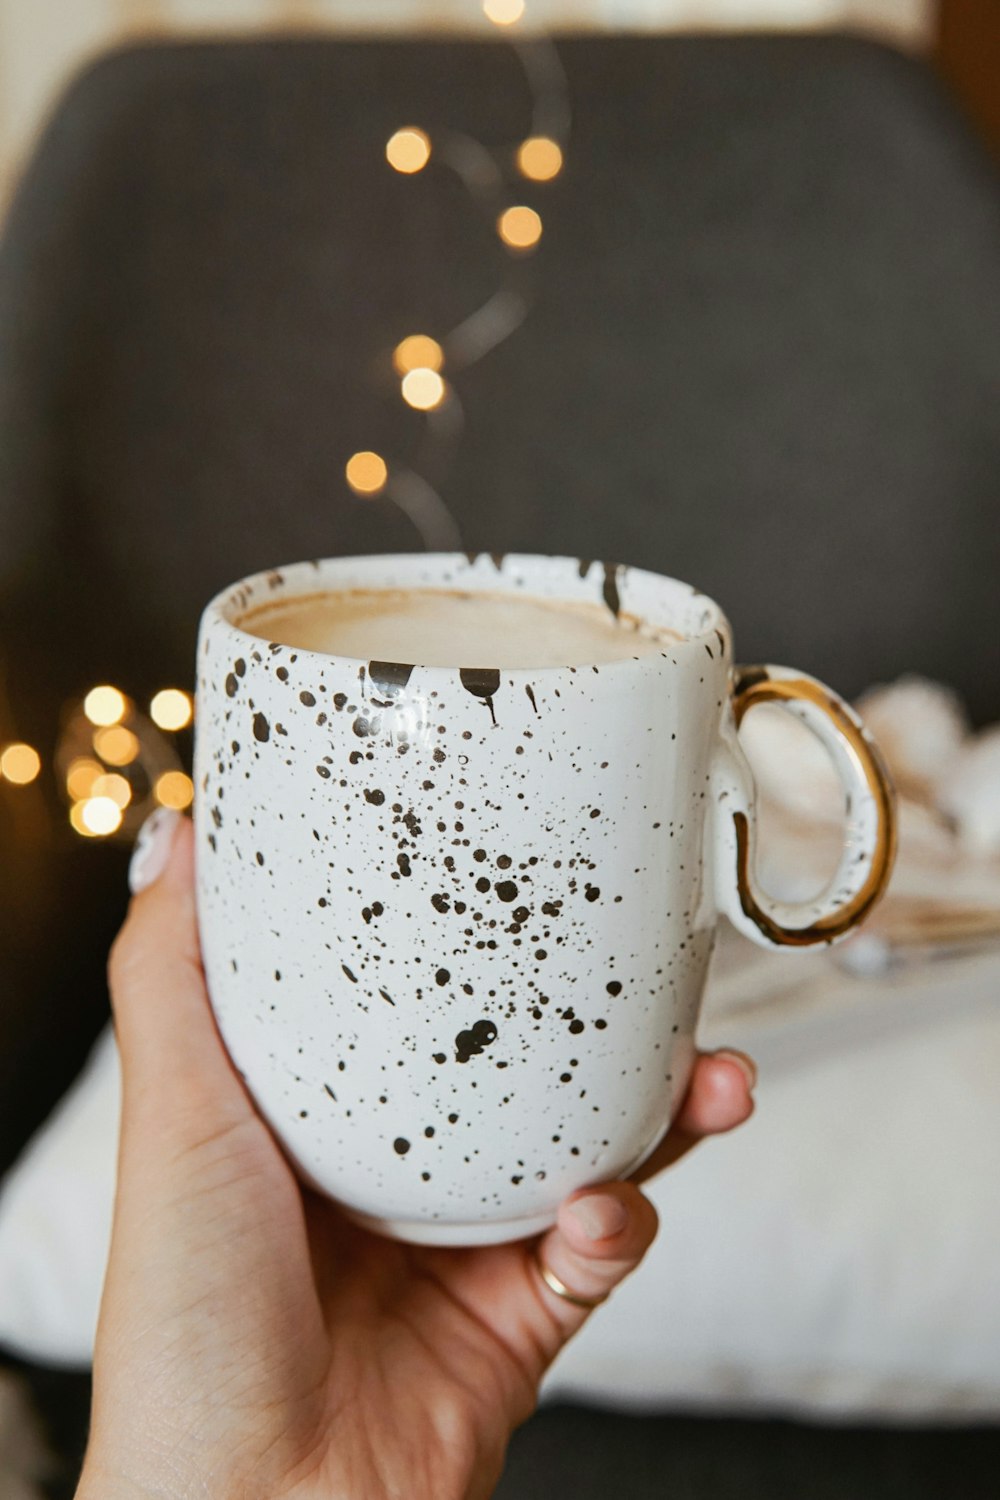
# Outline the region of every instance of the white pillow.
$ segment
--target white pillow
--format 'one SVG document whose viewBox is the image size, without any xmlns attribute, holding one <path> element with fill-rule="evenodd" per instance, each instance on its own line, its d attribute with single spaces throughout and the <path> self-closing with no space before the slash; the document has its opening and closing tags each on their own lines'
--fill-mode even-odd
<svg viewBox="0 0 1000 1500">
<path fill-rule="evenodd" d="M 996 1148 L 1000 1135 L 1000 957 L 929 965 L 877 983 L 830 977 L 775 1006 L 750 1007 L 704 1026 L 702 1042 L 746 1047 L 761 1065 L 757 1113 L 747 1127 L 706 1145 L 648 1188 L 661 1214 L 661 1231 L 641 1270 L 593 1318 L 551 1371 L 545 1393 L 637 1408 L 704 1408 L 862 1418 L 996 1421 L 1000 1416 L 1000 1181 Z"/>
<path fill-rule="evenodd" d="M 1000 1411 L 1000 1183 L 995 1152 L 1000 1133 L 1000 957 L 931 963 L 877 981 L 852 979 L 818 956 L 754 957 L 743 943 L 714 974 L 702 1035 L 704 1045 L 743 1045 L 760 1060 L 759 1110 L 750 1126 L 703 1147 L 650 1188 L 661 1214 L 662 1230 L 645 1264 L 564 1353 L 548 1379 L 545 1393 L 641 1409 L 771 1410 L 906 1419 L 995 1419 Z M 118 1076 L 113 1040 L 106 1033 L 77 1085 L 29 1147 L 0 1194 L 0 1342 L 35 1360 L 72 1366 L 89 1363 L 110 1226 L 116 1151 Z M 773 993 L 780 994 L 732 1009 L 733 985 L 749 996 Z"/>
<path fill-rule="evenodd" d="M 111 1026 L 101 1034 L 81 1075 L 25 1149 L 0 1189 L 0 1343 L 31 1361 L 59 1366 L 89 1366 L 109 1244 L 116 1177 L 120 1090 L 119 1061 Z"/>
</svg>

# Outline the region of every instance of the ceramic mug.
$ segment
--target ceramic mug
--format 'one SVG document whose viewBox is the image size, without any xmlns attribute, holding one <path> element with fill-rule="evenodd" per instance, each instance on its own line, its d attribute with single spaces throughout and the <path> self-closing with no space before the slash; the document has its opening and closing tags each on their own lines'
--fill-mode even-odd
<svg viewBox="0 0 1000 1500">
<path fill-rule="evenodd" d="M 585 1184 L 629 1175 L 658 1144 L 689 1081 L 700 1000 L 719 913 L 765 947 L 830 943 L 859 922 L 885 889 L 894 851 L 893 796 L 878 753 L 852 710 L 814 678 L 776 666 L 733 669 L 730 627 L 718 606 L 688 585 L 638 569 L 534 556 L 414 555 L 326 559 L 260 574 L 223 592 L 205 608 L 198 645 L 195 821 L 199 918 L 206 976 L 221 1034 L 255 1102 L 304 1180 L 337 1199 L 355 1219 L 384 1234 L 418 1243 L 467 1246 L 527 1236 L 550 1226 L 565 1195 Z M 382 588 L 478 590 L 601 603 L 681 636 L 655 653 L 593 667 L 499 669 L 359 661 L 267 642 L 239 628 L 254 607 L 333 590 Z M 822 896 L 796 907 L 773 902 L 754 880 L 754 788 L 736 729 L 753 704 L 773 701 L 801 718 L 830 751 L 846 793 L 846 832 L 840 868 Z"/>
</svg>

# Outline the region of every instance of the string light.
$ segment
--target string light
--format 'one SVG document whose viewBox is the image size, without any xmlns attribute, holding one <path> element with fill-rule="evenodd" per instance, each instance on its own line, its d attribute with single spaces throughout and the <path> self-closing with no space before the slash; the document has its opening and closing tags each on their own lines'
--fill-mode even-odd
<svg viewBox="0 0 1000 1500">
<path fill-rule="evenodd" d="M 409 371 L 402 380 L 402 394 L 405 401 L 415 409 L 423 411 L 433 410 L 441 404 L 446 393 L 445 383 L 437 371 L 430 368 L 416 368 Z"/>
<path fill-rule="evenodd" d="M 436 166 L 454 173 L 480 210 L 484 211 L 511 255 L 499 286 L 485 302 L 448 331 L 441 343 L 425 334 L 411 334 L 392 349 L 392 366 L 400 379 L 402 399 L 416 411 L 441 414 L 426 426 L 419 449 L 419 472 L 392 457 L 391 467 L 378 455 L 367 452 L 353 455 L 346 465 L 347 484 L 362 499 L 383 495 L 413 524 L 426 548 L 446 550 L 462 544 L 459 528 L 439 491 L 464 425 L 463 405 L 452 375 L 477 362 L 521 325 L 527 312 L 523 278 L 514 262 L 537 246 L 544 228 L 538 212 L 523 205 L 504 206 L 504 169 L 494 152 L 470 135 L 444 128 L 435 131 L 433 149 Z M 563 151 L 571 120 L 568 84 L 556 47 L 545 36 L 533 35 L 530 40 L 511 39 L 532 97 L 533 132 L 509 148 L 522 176 L 534 182 L 548 182 L 563 169 Z M 432 147 L 429 135 L 416 125 L 397 128 L 385 144 L 385 156 L 391 167 L 407 174 L 421 171 L 431 159 Z M 481 0 L 484 16 L 499 28 L 513 27 L 525 15 L 525 0 Z M 448 353 L 449 381 L 443 379 L 444 350 Z"/>
<path fill-rule="evenodd" d="M 177 771 L 168 771 L 159 776 L 154 787 L 154 798 L 163 806 L 181 811 L 191 805 L 194 793 L 193 782 L 187 774 Z"/>
<path fill-rule="evenodd" d="M 108 685 L 102 685 L 92 688 L 85 697 L 83 706 L 86 717 L 96 726 L 108 726 L 118 723 L 126 712 L 127 702 L 123 694 L 117 689 Z"/>
<path fill-rule="evenodd" d="M 118 773 L 101 774 L 94 780 L 89 794 L 91 799 L 110 799 L 120 809 L 124 810 L 132 799 L 132 789 L 127 779 Z"/>
<path fill-rule="evenodd" d="M 444 355 L 441 346 L 432 338 L 423 334 L 412 334 L 401 341 L 393 352 L 393 364 L 397 373 L 402 376 L 415 369 L 422 368 L 437 372 L 443 367 Z"/>
<path fill-rule="evenodd" d="M 426 133 L 418 127 L 410 126 L 396 131 L 387 142 L 385 152 L 387 161 L 397 171 L 403 174 L 412 175 L 422 170 L 427 164 L 431 155 L 431 142 Z"/>
<path fill-rule="evenodd" d="M 534 136 L 523 141 L 517 152 L 516 164 L 521 174 L 530 180 L 542 182 L 552 180 L 561 171 L 563 163 L 563 153 L 557 142 L 546 136 Z"/>
<path fill-rule="evenodd" d="M 32 746 L 18 741 L 7 746 L 0 755 L 0 774 L 14 785 L 27 785 L 34 781 L 41 769 L 41 760 L 37 751 Z"/>
<path fill-rule="evenodd" d="M 167 731 L 176 731 L 184 728 L 192 721 L 192 700 L 186 692 L 173 688 L 167 688 L 156 693 L 150 702 L 150 716 L 158 727 Z"/>
<path fill-rule="evenodd" d="M 511 248 L 521 250 L 530 248 L 537 244 L 542 234 L 542 222 L 538 213 L 528 206 L 517 205 L 508 208 L 500 216 L 497 222 L 498 233 L 506 245 Z"/>
<path fill-rule="evenodd" d="M 483 0 L 483 11 L 487 18 L 498 26 L 506 26 L 514 24 L 523 16 L 525 8 L 525 0 Z"/>
<path fill-rule="evenodd" d="M 104 774 L 102 766 L 95 760 L 80 756 L 71 762 L 66 773 L 66 789 L 70 797 L 75 801 L 82 801 L 90 797 L 95 781 Z"/>
<path fill-rule="evenodd" d="M 93 837 L 94 835 L 92 831 L 83 820 L 83 813 L 88 804 L 86 798 L 72 803 L 69 812 L 69 821 L 75 832 L 84 837 Z"/>
<path fill-rule="evenodd" d="M 345 473 L 348 484 L 355 493 L 366 497 L 376 495 L 384 489 L 388 476 L 387 466 L 381 456 L 372 451 L 366 450 L 353 454 L 346 464 Z"/>
<path fill-rule="evenodd" d="M 105 837 L 115 832 L 122 823 L 122 810 L 112 798 L 105 796 L 97 796 L 76 804 L 71 810 L 70 819 L 75 829 L 86 836 Z"/>
<path fill-rule="evenodd" d="M 138 756 L 140 748 L 139 740 L 133 731 L 121 725 L 116 724 L 96 731 L 93 736 L 93 747 L 104 762 L 113 766 L 123 766 L 131 763 Z"/>
</svg>

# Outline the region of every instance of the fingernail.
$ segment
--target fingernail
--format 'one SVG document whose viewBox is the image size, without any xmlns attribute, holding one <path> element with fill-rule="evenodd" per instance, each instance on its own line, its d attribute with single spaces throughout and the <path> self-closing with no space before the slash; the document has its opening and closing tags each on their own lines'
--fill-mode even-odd
<svg viewBox="0 0 1000 1500">
<path fill-rule="evenodd" d="M 180 813 L 173 809 L 159 808 L 150 815 L 143 824 L 137 837 L 129 867 L 128 878 L 129 889 L 133 895 L 144 891 L 163 873 L 169 858 L 171 847 L 181 819 Z"/>
<path fill-rule="evenodd" d="M 611 1237 L 623 1230 L 628 1221 L 628 1211 L 618 1198 L 603 1194 L 592 1194 L 577 1200 L 569 1207 L 569 1211 L 588 1238 L 595 1241 Z"/>
<path fill-rule="evenodd" d="M 757 1070 L 756 1065 L 750 1057 L 738 1051 L 726 1049 L 719 1049 L 713 1055 L 718 1058 L 734 1063 L 744 1075 L 748 1087 L 752 1092 L 757 1082 Z"/>
</svg>

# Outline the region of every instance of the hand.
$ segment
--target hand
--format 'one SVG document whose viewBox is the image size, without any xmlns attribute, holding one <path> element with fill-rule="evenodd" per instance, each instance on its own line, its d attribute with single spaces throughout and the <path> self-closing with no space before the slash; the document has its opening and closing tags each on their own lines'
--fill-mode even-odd
<svg viewBox="0 0 1000 1500">
<path fill-rule="evenodd" d="M 303 1189 L 249 1100 L 216 1031 L 202 974 L 195 917 L 191 826 L 177 817 L 161 823 L 160 840 L 170 848 L 163 873 L 136 898 L 112 952 L 109 977 L 124 1075 L 118 1187 L 111 1251 L 96 1343 L 92 1431 L 77 1500 L 388 1500 L 456 1500 L 488 1496 L 499 1478 L 510 1433 L 534 1410 L 539 1379 L 588 1313 L 554 1294 L 541 1278 L 528 1241 L 475 1249 L 420 1248 L 384 1240 L 352 1225 L 332 1203 Z M 576 1294 L 592 1299 L 610 1291 L 637 1265 L 656 1234 L 656 1212 L 634 1182 L 615 1182 L 571 1195 L 542 1244 L 543 1261 Z M 639 1176 L 647 1177 L 705 1136 L 732 1128 L 751 1114 L 752 1064 L 738 1053 L 699 1057 L 679 1120 Z"/>
</svg>

